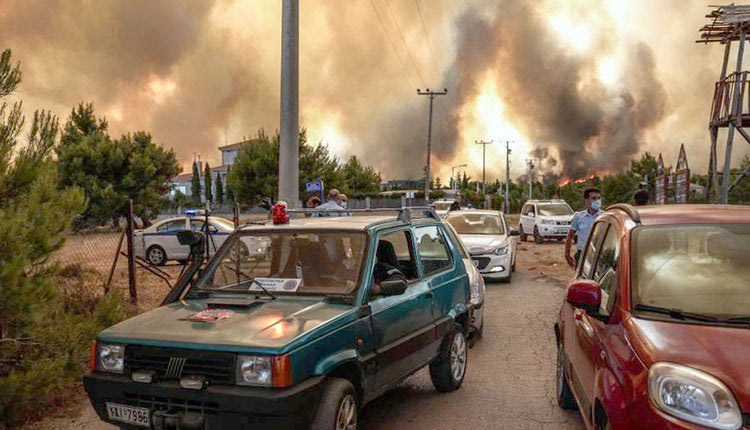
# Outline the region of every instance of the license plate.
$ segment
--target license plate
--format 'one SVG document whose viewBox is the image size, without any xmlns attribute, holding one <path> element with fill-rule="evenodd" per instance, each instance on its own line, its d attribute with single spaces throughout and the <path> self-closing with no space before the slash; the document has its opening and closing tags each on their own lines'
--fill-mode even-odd
<svg viewBox="0 0 750 430">
<path fill-rule="evenodd" d="M 567 233 L 567 229 L 562 228 L 558 228 L 557 230 L 556 228 L 556 234 L 563 234 Z"/>
<path fill-rule="evenodd" d="M 141 426 L 150 427 L 150 411 L 146 408 L 135 407 L 114 403 L 107 402 L 106 405 L 109 419 L 112 420 L 126 423 Z"/>
</svg>

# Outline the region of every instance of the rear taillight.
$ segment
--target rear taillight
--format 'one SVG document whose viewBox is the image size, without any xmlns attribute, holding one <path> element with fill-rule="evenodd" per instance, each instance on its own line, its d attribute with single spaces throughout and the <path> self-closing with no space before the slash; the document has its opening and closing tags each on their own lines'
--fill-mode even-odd
<svg viewBox="0 0 750 430">
<path fill-rule="evenodd" d="M 96 371 L 96 364 L 97 352 L 98 342 L 99 341 L 95 340 L 91 342 L 90 350 L 89 365 L 91 372 Z"/>
<path fill-rule="evenodd" d="M 277 388 L 284 388 L 292 385 L 292 377 L 290 359 L 289 355 L 279 356 L 273 358 L 273 385 Z"/>
</svg>

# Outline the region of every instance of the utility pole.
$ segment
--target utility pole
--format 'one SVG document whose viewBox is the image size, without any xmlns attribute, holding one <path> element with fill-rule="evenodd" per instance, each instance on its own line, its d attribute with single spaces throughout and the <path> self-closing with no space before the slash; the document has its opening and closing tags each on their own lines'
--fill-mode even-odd
<svg viewBox="0 0 750 430">
<path fill-rule="evenodd" d="M 479 140 L 481 141 L 475 141 L 475 144 L 479 144 L 482 145 L 483 151 L 483 167 L 482 186 L 482 190 L 483 194 L 486 194 L 485 172 L 485 153 L 486 145 L 492 144 L 494 142 L 492 141 L 483 141 Z"/>
<path fill-rule="evenodd" d="M 533 165 L 534 160 L 532 159 L 527 159 L 528 169 L 529 167 L 528 175 L 529 191 L 529 195 L 528 200 L 532 199 L 532 191 L 533 175 L 534 163 Z"/>
<path fill-rule="evenodd" d="M 428 136 L 427 141 L 427 155 L 425 173 L 425 182 L 424 186 L 425 202 L 427 205 L 429 201 L 430 167 L 431 136 L 433 109 L 433 101 L 436 96 L 447 94 L 447 87 L 441 92 L 430 91 L 428 87 L 425 92 L 418 89 L 416 94 L 428 96 L 430 101 L 429 108 Z"/>
<path fill-rule="evenodd" d="M 510 166 L 509 158 L 511 151 L 509 147 L 510 141 L 506 141 L 506 173 L 505 196 L 505 211 L 507 214 L 510 210 L 509 201 L 509 188 L 510 184 L 509 173 L 509 164 Z"/>
<path fill-rule="evenodd" d="M 299 55 L 298 49 L 299 43 L 299 0 L 283 0 L 282 7 L 281 88 L 280 131 L 279 162 L 278 199 L 287 202 L 289 208 L 297 208 L 299 204 L 299 132 L 298 128 L 299 98 L 299 86 L 298 77 Z"/>
<path fill-rule="evenodd" d="M 451 175 L 452 185 L 451 189 L 453 190 L 457 190 L 458 189 L 457 182 L 458 182 L 457 179 L 454 178 L 454 173 L 456 168 L 465 167 L 468 165 L 466 164 L 460 164 L 462 165 L 452 166 L 452 173 Z"/>
</svg>

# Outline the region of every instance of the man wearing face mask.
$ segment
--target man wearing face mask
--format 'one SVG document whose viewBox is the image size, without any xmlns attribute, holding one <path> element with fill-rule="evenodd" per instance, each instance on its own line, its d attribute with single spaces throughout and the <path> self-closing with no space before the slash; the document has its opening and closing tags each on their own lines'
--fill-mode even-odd
<svg viewBox="0 0 750 430">
<path fill-rule="evenodd" d="M 584 198 L 586 209 L 575 213 L 571 222 L 569 232 L 566 238 L 565 247 L 565 257 L 567 262 L 571 267 L 576 268 L 581 254 L 584 248 L 594 222 L 598 215 L 602 214 L 601 205 L 601 193 L 599 189 L 595 188 L 589 188 L 584 191 Z M 574 257 L 571 257 L 570 250 L 573 238 L 577 233 L 577 250 Z"/>
</svg>

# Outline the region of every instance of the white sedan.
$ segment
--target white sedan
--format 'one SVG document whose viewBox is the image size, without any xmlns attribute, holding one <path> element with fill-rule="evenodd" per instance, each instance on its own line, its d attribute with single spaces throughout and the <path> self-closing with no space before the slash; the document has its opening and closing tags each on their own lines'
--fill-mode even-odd
<svg viewBox="0 0 750 430">
<path fill-rule="evenodd" d="M 470 255 L 472 260 L 481 274 L 486 279 L 498 279 L 507 282 L 511 281 L 516 262 L 516 250 L 517 240 L 514 236 L 518 236 L 518 230 L 509 230 L 507 222 L 502 212 L 491 210 L 469 210 L 450 211 L 445 219 L 454 228 Z"/>
<path fill-rule="evenodd" d="M 185 215 L 162 220 L 147 228 L 135 231 L 134 238 L 134 255 L 143 258 L 153 265 L 162 265 L 171 260 L 177 260 L 184 263 L 190 256 L 190 246 L 178 244 L 177 233 L 187 230 L 205 232 L 205 216 L 197 216 Z M 234 223 L 224 218 L 209 216 L 208 220 L 210 237 L 207 244 L 210 256 L 214 253 L 234 230 Z M 251 258 L 265 255 L 268 244 L 260 243 L 258 239 L 249 238 L 241 242 L 243 246 L 240 250 L 240 255 Z"/>
</svg>

